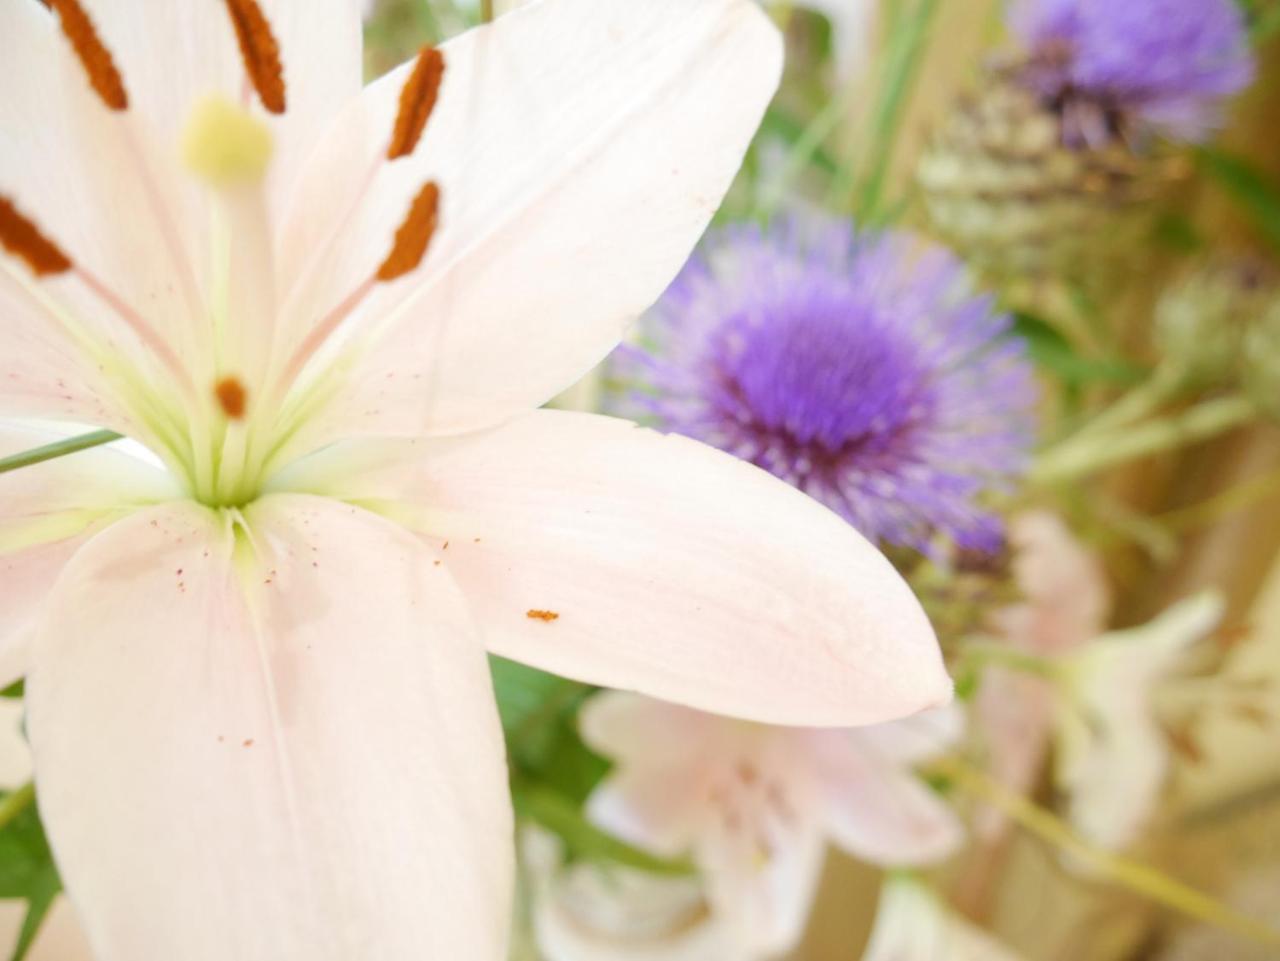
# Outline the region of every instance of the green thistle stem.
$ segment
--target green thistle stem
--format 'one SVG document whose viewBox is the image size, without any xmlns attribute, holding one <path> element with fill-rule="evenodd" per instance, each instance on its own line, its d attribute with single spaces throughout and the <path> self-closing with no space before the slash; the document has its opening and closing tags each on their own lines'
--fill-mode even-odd
<svg viewBox="0 0 1280 961">
<path fill-rule="evenodd" d="M 1081 479 L 1104 469 L 1208 439 L 1245 424 L 1256 417 L 1256 408 L 1248 398 L 1235 396 L 1207 401 L 1180 413 L 1131 428 L 1100 431 L 1073 438 L 1042 453 L 1030 472 L 1030 481 L 1041 484 L 1057 484 Z"/>
<path fill-rule="evenodd" d="M 1166 361 L 1157 367 L 1150 377 L 1124 395 L 1081 429 L 1077 436 L 1086 436 L 1128 425 L 1152 414 L 1179 394 L 1185 385 L 1182 365 L 1172 361 Z"/>
<path fill-rule="evenodd" d="M 109 443 L 122 438 L 121 434 L 105 429 L 69 438 L 0 459 L 0 474 L 31 466 Z"/>
<path fill-rule="evenodd" d="M 1141 896 L 1199 921 L 1219 927 L 1251 941 L 1270 946 L 1280 946 L 1280 930 L 1239 913 L 1220 901 L 1190 887 L 1151 867 L 1086 843 L 1054 814 L 1004 787 L 982 771 L 954 757 L 938 762 L 933 769 L 976 797 L 992 805 L 1020 826 L 1095 871 L 1102 877 Z"/>
</svg>

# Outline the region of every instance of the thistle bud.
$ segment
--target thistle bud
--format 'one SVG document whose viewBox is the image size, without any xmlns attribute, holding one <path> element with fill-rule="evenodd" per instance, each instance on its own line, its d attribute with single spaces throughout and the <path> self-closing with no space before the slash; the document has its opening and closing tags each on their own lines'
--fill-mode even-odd
<svg viewBox="0 0 1280 961">
<path fill-rule="evenodd" d="M 1280 278 L 1268 265 L 1252 259 L 1239 258 L 1202 264 L 1165 293 L 1157 304 L 1155 315 L 1155 339 L 1164 356 L 1180 365 L 1188 382 L 1196 386 L 1211 386 L 1230 379 L 1238 369 L 1247 331 L 1257 326 L 1280 294 Z"/>
<path fill-rule="evenodd" d="M 928 209 L 939 230 L 979 265 L 993 272 L 1085 274 L 1134 250 L 1152 224 L 1156 198 L 1188 174 L 1188 163 L 1172 151 L 1172 144 L 1203 142 L 1220 124 L 1226 100 L 1251 82 L 1254 66 L 1243 17 L 1233 0 L 1129 0 L 1125 3 L 1018 0 L 1010 7 L 1009 26 L 1023 48 L 1017 57 L 988 67 L 978 91 L 952 111 L 918 170 Z"/>
</svg>

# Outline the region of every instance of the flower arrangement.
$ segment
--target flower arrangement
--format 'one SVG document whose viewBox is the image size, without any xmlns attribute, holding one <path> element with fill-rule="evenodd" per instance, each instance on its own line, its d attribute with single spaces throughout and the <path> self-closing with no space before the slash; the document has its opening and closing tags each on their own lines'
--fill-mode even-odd
<svg viewBox="0 0 1280 961">
<path fill-rule="evenodd" d="M 1030 0 L 972 5 L 930 0 L 206 0 L 6 0 L 1 9 L 0 183 L 0 892 L 0 951 L 15 961 L 937 961 L 1247 957 L 1280 949 L 1280 924 L 1257 895 L 1280 870 L 1274 844 L 1234 845 L 1231 830 L 1275 831 L 1280 620 L 1276 612 L 1280 382 L 1280 169 L 1249 137 L 1269 130 L 1280 11 L 1265 0 Z"/>
</svg>

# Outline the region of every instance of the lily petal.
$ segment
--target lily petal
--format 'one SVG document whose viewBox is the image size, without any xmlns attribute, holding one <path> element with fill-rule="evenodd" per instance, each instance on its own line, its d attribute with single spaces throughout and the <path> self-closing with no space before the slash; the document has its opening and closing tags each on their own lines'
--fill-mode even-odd
<svg viewBox="0 0 1280 961">
<path fill-rule="evenodd" d="M 98 448 L 0 475 L 0 501 L 5 508 L 0 520 L 0 687 L 7 686 L 26 672 L 26 638 L 63 566 L 81 545 L 102 528 L 142 506 L 174 498 L 179 493 L 167 476 L 136 458 L 109 448 Z M 6 457 L 62 438 L 47 432 L 0 423 L 0 457 Z"/>
<path fill-rule="evenodd" d="M 539 405 L 570 385 L 617 345 L 625 325 L 655 300 L 682 265 L 725 194 L 780 76 L 781 44 L 776 30 L 750 0 L 557 0 L 531 4 L 443 46 L 446 67 L 439 102 L 412 157 L 388 163 L 378 159 L 385 150 L 408 65 L 376 82 L 333 130 L 309 170 L 284 242 L 285 272 L 306 295 L 290 309 L 300 336 L 376 271 L 416 192 L 431 179 L 442 189 L 441 227 L 422 267 L 405 280 L 377 287 L 350 324 L 363 355 L 331 411 L 330 438 L 353 434 L 453 433 L 492 424 Z"/>
<path fill-rule="evenodd" d="M 278 482 L 300 489 L 381 506 L 398 520 L 447 542 L 446 563 L 467 594 L 492 651 L 569 677 L 768 723 L 850 726 L 892 719 L 947 702 L 952 692 L 931 627 L 911 591 L 882 554 L 835 514 L 762 470 L 682 437 L 665 436 L 610 417 L 539 410 L 497 429 L 463 438 L 420 442 L 378 441 L 338 445 L 299 464 Z"/>
<path fill-rule="evenodd" d="M 353 508 L 304 497 L 279 496 L 256 501 L 233 526 L 233 515 L 183 503 L 148 510 L 120 523 L 86 545 L 60 578 L 35 647 L 27 691 L 39 800 L 61 872 L 100 961 L 245 961 L 456 958 L 500 961 L 506 941 L 512 838 L 501 737 L 486 664 L 456 588 L 427 548 L 386 522 Z"/>
</svg>

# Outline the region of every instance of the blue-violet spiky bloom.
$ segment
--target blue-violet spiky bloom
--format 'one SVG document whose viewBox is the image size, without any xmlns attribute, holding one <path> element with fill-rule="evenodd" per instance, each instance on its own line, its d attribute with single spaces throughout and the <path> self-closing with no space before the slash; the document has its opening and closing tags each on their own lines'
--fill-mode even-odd
<svg viewBox="0 0 1280 961">
<path fill-rule="evenodd" d="M 714 232 L 640 326 L 638 345 L 622 348 L 613 361 L 623 412 L 726 450 L 777 475 L 838 512 L 871 539 L 932 552 L 940 536 L 967 550 L 990 551 L 999 547 L 1002 531 L 999 519 L 981 504 L 985 492 L 1006 488 L 1026 462 L 1034 431 L 1035 381 L 1021 341 L 1008 335 L 1010 318 L 995 311 L 991 298 L 972 294 L 962 263 L 947 251 L 906 233 L 858 233 L 847 221 L 789 220 L 766 231 L 745 224 Z"/>
<path fill-rule="evenodd" d="M 1255 67 L 1243 16 L 1236 0 L 1018 0 L 1011 13 L 1011 28 L 1030 49 L 1033 82 L 1063 109 L 1068 138 L 1092 145 L 1132 124 L 1174 139 L 1198 143 L 1220 124 L 1224 101 L 1251 83 Z"/>
</svg>

